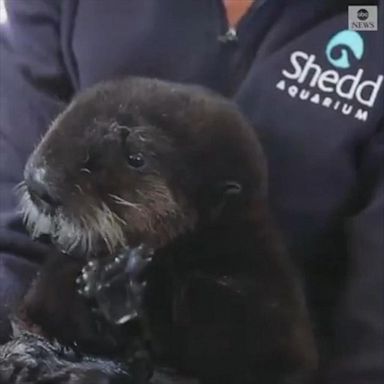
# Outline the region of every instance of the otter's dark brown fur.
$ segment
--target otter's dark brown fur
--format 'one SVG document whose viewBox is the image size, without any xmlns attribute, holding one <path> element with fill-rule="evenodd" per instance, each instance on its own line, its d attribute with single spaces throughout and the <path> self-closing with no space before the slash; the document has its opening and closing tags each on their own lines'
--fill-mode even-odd
<svg viewBox="0 0 384 384">
<path fill-rule="evenodd" d="M 267 207 L 265 161 L 256 135 L 232 103 L 202 88 L 144 79 L 128 79 L 118 82 L 106 82 L 80 94 L 56 120 L 26 165 L 23 205 L 27 225 L 35 236 L 49 234 L 56 256 L 42 271 L 24 301 L 19 314 L 19 322 L 26 328 L 82 352 L 129 363 L 137 350 L 146 350 L 155 367 L 167 366 L 181 374 L 198 378 L 203 383 L 233 384 L 258 383 L 301 383 L 315 365 L 315 348 L 303 296 L 291 263 L 270 221 Z M 147 377 L 130 379 L 128 366 L 126 376 L 118 380 L 116 371 L 101 372 L 103 381 L 88 378 L 84 372 L 82 381 L 75 375 L 62 383 L 95 382 L 147 382 Z M 121 291 L 107 291 L 115 281 L 106 275 L 114 268 L 124 279 L 116 285 L 126 292 L 118 302 Z M 126 306 L 128 316 L 114 322 L 111 311 Z M 98 284 L 104 296 L 89 294 L 94 283 Z M 136 260 L 146 262 L 138 274 Z M 151 252 L 136 251 L 142 243 Z M 90 269 L 83 268 L 91 260 Z M 92 367 L 92 376 L 99 369 Z"/>
</svg>

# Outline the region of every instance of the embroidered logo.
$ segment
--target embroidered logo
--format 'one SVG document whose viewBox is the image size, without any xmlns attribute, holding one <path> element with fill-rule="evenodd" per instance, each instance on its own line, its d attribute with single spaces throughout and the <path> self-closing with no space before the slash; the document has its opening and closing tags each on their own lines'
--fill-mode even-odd
<svg viewBox="0 0 384 384">
<path fill-rule="evenodd" d="M 334 68 L 323 68 L 315 54 L 299 50 L 291 52 L 289 65 L 281 71 L 282 77 L 276 84 L 277 89 L 286 93 L 292 98 L 317 104 L 321 106 L 355 118 L 362 121 L 366 121 L 369 115 L 369 111 L 374 105 L 384 80 L 384 76 L 380 74 L 375 78 L 367 78 L 364 69 L 356 66 L 364 54 L 364 41 L 359 33 L 351 30 L 342 30 L 332 36 L 325 46 L 325 55 L 328 61 Z"/>
<path fill-rule="evenodd" d="M 362 58 L 364 51 L 364 43 L 362 38 L 359 33 L 354 31 L 348 30 L 343 30 L 334 35 L 329 41 L 326 47 L 326 55 L 328 60 L 334 67 L 339 68 L 351 68 L 351 58 L 353 57 L 358 60 Z"/>
</svg>

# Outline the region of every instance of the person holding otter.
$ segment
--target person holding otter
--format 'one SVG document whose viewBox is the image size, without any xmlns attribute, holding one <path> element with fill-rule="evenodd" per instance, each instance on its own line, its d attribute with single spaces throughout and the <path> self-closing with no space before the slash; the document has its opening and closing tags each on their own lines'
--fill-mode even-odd
<svg viewBox="0 0 384 384">
<path fill-rule="evenodd" d="M 157 78 L 181 83 L 202 85 L 234 101 L 257 131 L 265 151 L 269 170 L 269 199 L 272 210 L 287 245 L 304 279 L 307 299 L 320 353 L 319 384 L 375 384 L 384 381 L 384 308 L 382 304 L 384 292 L 384 196 L 383 192 L 384 132 L 383 96 L 384 82 L 383 24 L 379 22 L 377 31 L 357 31 L 348 28 L 348 5 L 361 5 L 357 2 L 258 0 L 184 0 L 108 1 L 85 0 L 9 0 L 6 4 L 8 20 L 1 28 L 1 148 L 0 319 L 0 341 L 6 341 L 10 334 L 8 314 L 19 301 L 46 252 L 44 244 L 30 241 L 18 216 L 13 188 L 22 180 L 26 160 L 52 121 L 77 93 L 99 82 L 131 75 Z M 371 5 L 383 16 L 383 3 L 372 0 Z"/>
</svg>

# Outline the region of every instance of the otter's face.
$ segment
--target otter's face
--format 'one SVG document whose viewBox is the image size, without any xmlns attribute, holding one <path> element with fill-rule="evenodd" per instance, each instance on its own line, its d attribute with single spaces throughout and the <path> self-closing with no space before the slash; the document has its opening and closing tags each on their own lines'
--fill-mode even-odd
<svg viewBox="0 0 384 384">
<path fill-rule="evenodd" d="M 116 106 L 94 113 L 84 114 L 82 109 L 90 112 L 92 105 L 78 105 L 74 104 L 55 121 L 48 133 L 29 159 L 25 169 L 25 181 L 22 185 L 22 208 L 27 227 L 35 237 L 47 233 L 64 252 L 86 254 L 115 252 L 118 248 L 143 242 L 154 247 L 162 246 L 180 234 L 194 227 L 197 213 L 189 204 L 186 198 L 188 192 L 172 187 L 177 176 L 177 169 L 183 167 L 182 159 L 166 132 L 139 117 L 120 111 Z"/>
<path fill-rule="evenodd" d="M 236 212 L 247 212 L 265 180 L 262 151 L 251 127 L 246 124 L 234 106 L 225 100 L 199 88 L 145 79 L 127 79 L 122 81 L 100 84 L 79 95 L 56 120 L 31 156 L 25 168 L 25 181 L 21 186 L 23 211 L 26 225 L 35 237 L 47 233 L 61 249 L 67 252 L 85 255 L 116 252 L 119 248 L 144 243 L 154 248 L 163 246 L 180 235 L 209 224 L 212 216 L 216 221 L 227 197 L 237 195 L 235 204 L 230 203 Z"/>
</svg>

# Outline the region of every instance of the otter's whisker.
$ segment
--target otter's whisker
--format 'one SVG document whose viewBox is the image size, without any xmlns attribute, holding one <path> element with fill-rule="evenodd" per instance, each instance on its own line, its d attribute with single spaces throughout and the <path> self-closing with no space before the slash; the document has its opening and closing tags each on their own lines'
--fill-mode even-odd
<svg viewBox="0 0 384 384">
<path fill-rule="evenodd" d="M 116 213 L 112 212 L 114 218 L 118 221 L 125 226 L 127 226 L 127 222 L 118 215 Z"/>
<path fill-rule="evenodd" d="M 24 193 L 25 192 L 27 188 L 26 184 L 24 180 L 23 180 L 17 184 L 13 187 L 13 191 L 18 194 L 20 193 Z"/>
<path fill-rule="evenodd" d="M 92 245 L 93 241 L 93 233 L 88 223 L 90 222 L 89 218 L 82 216 L 81 215 L 80 220 L 80 221 L 82 225 L 84 233 L 82 240 L 82 248 L 84 249 L 85 253 L 90 253 L 93 249 Z"/>
<path fill-rule="evenodd" d="M 29 194 L 25 189 L 21 196 L 20 203 L 20 212 L 22 216 L 24 224 L 33 237 L 37 237 L 43 234 L 49 234 L 52 228 L 52 219 L 50 216 L 40 212 L 33 202 L 32 202 Z"/>
<path fill-rule="evenodd" d="M 118 247 L 124 245 L 125 241 L 125 237 L 122 228 L 122 224 L 126 225 L 127 223 L 110 210 L 110 209 L 103 201 L 100 207 L 95 206 L 91 207 L 92 215 L 84 220 L 83 224 L 84 230 L 82 231 L 85 238 L 83 241 L 83 247 L 91 249 L 93 244 L 93 238 L 97 236 L 102 238 L 109 252 L 112 253 Z"/>
<path fill-rule="evenodd" d="M 135 203 L 133 203 L 117 195 L 111 194 L 108 195 L 114 200 L 114 202 L 117 204 L 131 207 L 136 209 L 139 210 L 141 209 L 139 204 Z"/>
<path fill-rule="evenodd" d="M 87 168 L 81 168 L 80 171 L 86 173 L 91 174 L 91 171 Z"/>
<path fill-rule="evenodd" d="M 84 191 L 83 190 L 79 184 L 75 184 L 75 188 L 82 194 L 84 195 Z"/>
</svg>

